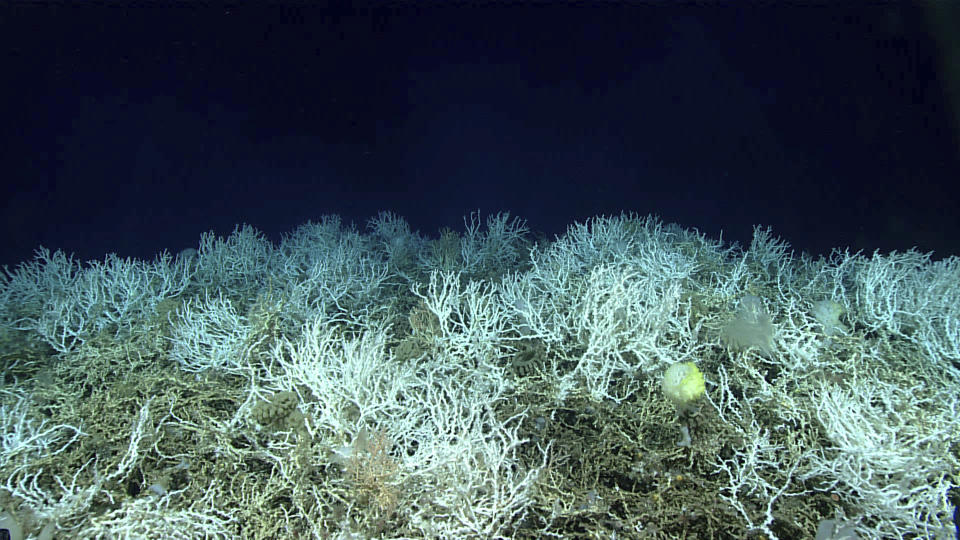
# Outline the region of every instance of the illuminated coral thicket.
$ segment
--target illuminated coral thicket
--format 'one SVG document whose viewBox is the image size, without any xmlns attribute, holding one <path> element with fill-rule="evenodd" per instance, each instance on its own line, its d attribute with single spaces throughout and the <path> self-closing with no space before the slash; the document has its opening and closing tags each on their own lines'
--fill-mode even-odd
<svg viewBox="0 0 960 540">
<path fill-rule="evenodd" d="M 654 218 L 624 215 L 577 222 L 555 240 L 538 237 L 510 215 L 468 216 L 463 231 L 444 230 L 432 238 L 411 230 L 402 217 L 382 212 L 361 231 L 331 215 L 299 227 L 275 245 L 250 226 L 223 237 L 204 233 L 197 248 L 145 262 L 112 256 L 86 263 L 44 249 L 0 280 L 0 355 L 5 383 L 0 392 L 0 511 L 31 536 L 88 538 L 680 538 L 795 538 L 855 534 L 865 538 L 951 538 L 960 469 L 960 286 L 960 259 L 933 260 L 918 252 L 865 255 L 839 251 L 824 260 L 799 257 L 766 229 L 756 228 L 751 246 L 732 246 Z M 679 364 L 703 378 L 683 404 L 665 394 L 664 372 Z"/>
</svg>

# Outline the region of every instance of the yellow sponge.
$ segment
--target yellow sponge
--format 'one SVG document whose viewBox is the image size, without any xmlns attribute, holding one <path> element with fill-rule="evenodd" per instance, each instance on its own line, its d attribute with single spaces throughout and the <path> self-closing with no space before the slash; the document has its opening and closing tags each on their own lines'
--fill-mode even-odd
<svg viewBox="0 0 960 540">
<path fill-rule="evenodd" d="M 665 395 L 680 409 L 701 397 L 705 392 L 705 385 L 703 375 L 694 363 L 688 362 L 671 365 L 665 372 L 662 382 L 662 388 Z"/>
</svg>

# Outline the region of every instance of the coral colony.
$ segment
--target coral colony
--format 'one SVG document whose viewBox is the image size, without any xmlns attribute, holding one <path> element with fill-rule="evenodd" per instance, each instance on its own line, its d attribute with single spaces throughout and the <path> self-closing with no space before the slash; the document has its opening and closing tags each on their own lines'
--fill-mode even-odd
<svg viewBox="0 0 960 540">
<path fill-rule="evenodd" d="M 0 426 L 0 533 L 10 538 L 573 538 L 590 531 L 597 538 L 954 538 L 960 459 L 960 259 L 934 260 L 916 251 L 871 255 L 839 251 L 819 260 L 797 255 L 767 229 L 757 228 L 750 246 L 730 245 L 654 218 L 626 214 L 574 223 L 557 239 L 535 238 L 523 221 L 504 214 L 466 217 L 464 231 L 422 235 L 395 214 L 381 213 L 360 230 L 331 216 L 301 226 L 276 244 L 246 225 L 226 237 L 204 234 L 196 248 L 143 261 L 112 256 L 86 262 L 40 248 L 34 259 L 5 270 L 0 281 Z"/>
</svg>

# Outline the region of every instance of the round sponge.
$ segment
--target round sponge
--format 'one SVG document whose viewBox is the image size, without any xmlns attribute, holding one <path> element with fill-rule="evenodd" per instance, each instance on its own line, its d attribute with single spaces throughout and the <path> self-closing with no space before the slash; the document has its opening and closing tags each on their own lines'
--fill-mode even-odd
<svg viewBox="0 0 960 540">
<path fill-rule="evenodd" d="M 678 407 L 684 407 L 701 397 L 705 392 L 705 385 L 702 373 L 693 362 L 673 364 L 665 371 L 662 383 L 662 388 L 665 395 Z"/>
</svg>

